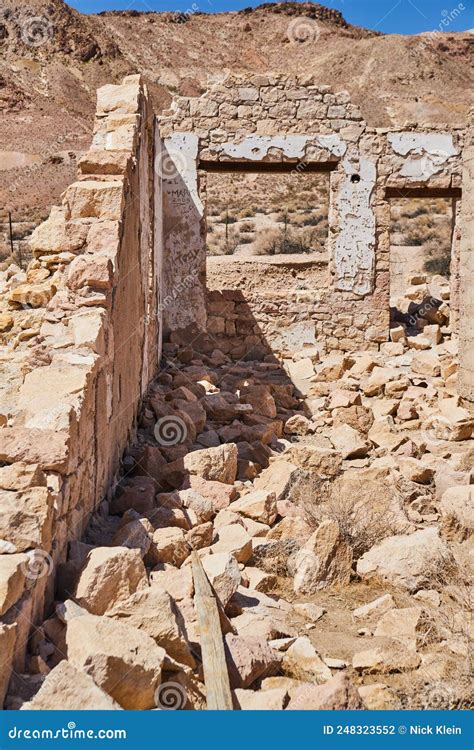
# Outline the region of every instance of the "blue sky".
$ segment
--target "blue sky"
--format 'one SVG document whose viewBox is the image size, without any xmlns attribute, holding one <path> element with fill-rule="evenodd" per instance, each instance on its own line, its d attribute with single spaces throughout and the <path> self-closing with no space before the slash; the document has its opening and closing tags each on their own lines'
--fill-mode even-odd
<svg viewBox="0 0 474 750">
<path fill-rule="evenodd" d="M 455 0 L 326 0 L 321 3 L 339 10 L 350 23 L 388 33 L 412 34 L 431 30 L 461 31 L 474 28 L 474 0 L 464 0 L 460 3 Z M 203 12 L 219 12 L 229 10 L 238 10 L 242 8 L 260 4 L 251 0 L 66 0 L 68 4 L 84 13 L 95 13 L 105 10 L 114 9 L 118 10 L 131 9 L 142 11 L 190 11 L 198 9 Z"/>
</svg>

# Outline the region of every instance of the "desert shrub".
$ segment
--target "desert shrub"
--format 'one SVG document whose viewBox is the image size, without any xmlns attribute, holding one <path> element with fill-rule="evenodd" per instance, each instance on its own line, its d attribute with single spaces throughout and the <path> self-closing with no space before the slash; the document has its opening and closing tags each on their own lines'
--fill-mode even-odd
<svg viewBox="0 0 474 750">
<path fill-rule="evenodd" d="M 252 221 L 245 221 L 240 224 L 240 230 L 243 232 L 249 232 L 253 231 L 255 227 L 255 223 Z"/>
<path fill-rule="evenodd" d="M 450 274 L 451 256 L 443 252 L 438 252 L 427 259 L 424 264 L 424 270 L 431 275 L 439 274 L 445 277 L 449 278 Z"/>
<path fill-rule="evenodd" d="M 306 472 L 298 476 L 289 493 L 290 500 L 300 507 L 306 521 L 311 528 L 317 529 L 324 520 L 332 520 L 338 523 L 343 539 L 352 547 L 354 559 L 358 558 L 385 538 L 399 531 L 394 514 L 380 498 L 376 483 L 353 479 L 350 484 L 350 492 L 344 491 L 337 479 L 322 478 L 312 472 Z"/>
</svg>

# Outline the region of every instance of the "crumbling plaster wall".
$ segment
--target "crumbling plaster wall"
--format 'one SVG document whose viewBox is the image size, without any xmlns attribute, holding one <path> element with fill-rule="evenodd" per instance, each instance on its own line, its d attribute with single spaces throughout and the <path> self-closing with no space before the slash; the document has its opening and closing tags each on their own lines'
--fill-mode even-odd
<svg viewBox="0 0 474 750">
<path fill-rule="evenodd" d="M 62 206 L 54 208 L 48 220 L 35 231 L 31 243 L 34 259 L 25 273 L 12 274 L 5 283 L 4 300 L 10 308 L 14 331 L 27 320 L 32 329 L 31 338 L 3 340 L 14 384 L 0 404 L 0 676 L 0 706 L 13 668 L 18 672 L 24 671 L 25 648 L 30 631 L 51 600 L 57 567 L 65 560 L 68 542 L 81 538 L 94 508 L 114 487 L 124 448 L 131 441 L 141 397 L 158 368 L 160 345 L 161 184 L 154 171 L 155 143 L 160 143 L 147 93 L 137 76 L 129 76 L 119 85 L 100 88 L 92 148 L 80 161 L 78 180 L 65 191 Z"/>
<path fill-rule="evenodd" d="M 165 329 L 172 332 L 187 327 L 193 331 L 205 328 L 204 303 L 206 296 L 205 265 L 205 188 L 200 190 L 197 166 L 207 168 L 216 163 L 281 163 L 294 164 L 294 180 L 304 179 L 304 164 L 322 164 L 331 169 L 328 249 L 330 258 L 328 279 L 322 287 L 306 286 L 308 305 L 302 305 L 293 289 L 272 291 L 273 300 L 265 293 L 251 292 L 246 298 L 255 324 L 272 343 L 272 330 L 296 324 L 305 324 L 315 330 L 317 340 L 330 349 L 375 348 L 389 337 L 389 278 L 390 216 L 387 187 L 405 193 L 414 188 L 456 189 L 461 185 L 461 156 L 464 135 L 461 129 L 450 132 L 443 128 L 424 132 L 409 124 L 405 130 L 370 128 L 346 92 L 333 92 L 329 86 L 321 86 L 309 76 L 256 75 L 248 77 L 230 76 L 213 86 L 200 98 L 176 97 L 171 108 L 160 119 L 160 127 L 168 157 L 167 172 L 182 186 L 181 175 L 187 174 L 185 182 L 191 196 L 185 235 L 193 241 L 186 243 L 185 266 L 192 269 L 193 288 L 188 304 L 170 305 L 165 312 Z M 174 272 L 165 277 L 165 296 L 173 300 L 180 274 L 178 259 L 182 252 L 175 237 L 168 235 L 165 239 L 165 253 L 173 258 Z M 222 313 L 214 295 L 208 299 L 208 331 L 223 328 L 216 320 Z M 215 343 L 226 350 L 225 331 L 219 330 Z M 167 212 L 175 222 L 175 207 L 170 211 L 165 205 L 165 224 Z M 267 313 L 271 300 L 275 303 L 274 313 Z M 262 274 L 269 276 L 269 270 L 262 268 Z"/>
</svg>

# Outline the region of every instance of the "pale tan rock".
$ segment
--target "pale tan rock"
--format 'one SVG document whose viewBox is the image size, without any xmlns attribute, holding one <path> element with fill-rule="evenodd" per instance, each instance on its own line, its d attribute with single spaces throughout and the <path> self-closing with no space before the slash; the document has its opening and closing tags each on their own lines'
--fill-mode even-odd
<svg viewBox="0 0 474 750">
<path fill-rule="evenodd" d="M 314 472 L 323 477 L 331 477 L 335 476 L 340 472 L 342 463 L 342 455 L 336 451 L 311 445 L 297 445 L 289 448 L 284 454 L 286 459 L 297 466 Z"/>
<path fill-rule="evenodd" d="M 126 547 L 132 549 L 136 549 L 140 550 L 142 557 L 146 556 L 150 548 L 154 531 L 153 527 L 149 520 L 145 518 L 136 518 L 121 526 L 114 536 L 112 542 L 114 547 Z"/>
<path fill-rule="evenodd" d="M 298 469 L 296 465 L 288 461 L 281 459 L 272 462 L 270 466 L 262 471 L 254 481 L 253 485 L 256 490 L 264 490 L 275 493 L 276 501 L 279 502 L 285 498 L 292 481 Z"/>
<path fill-rule="evenodd" d="M 398 458 L 399 469 L 403 476 L 410 481 L 422 484 L 426 484 L 430 483 L 434 476 L 435 472 L 434 468 L 427 465 L 421 460 L 409 457 Z"/>
<path fill-rule="evenodd" d="M 290 360 L 287 364 L 288 373 L 292 381 L 308 380 L 314 376 L 314 366 L 311 358 L 305 358 L 295 361 Z"/>
<path fill-rule="evenodd" d="M 375 683 L 368 685 L 363 685 L 358 688 L 358 692 L 368 710 L 398 710 L 402 707 L 400 701 L 396 695 L 388 686 L 383 683 Z"/>
<path fill-rule="evenodd" d="M 130 597 L 107 612 L 107 616 L 119 622 L 133 627 L 146 633 L 174 659 L 190 667 L 195 667 L 195 661 L 192 655 L 187 635 L 175 604 L 169 594 L 156 586 L 151 586 L 147 588 L 138 590 Z"/>
<path fill-rule="evenodd" d="M 4 705 L 4 701 L 7 691 L 12 671 L 16 640 L 18 627 L 17 624 L 5 625 L 7 624 L 0 624 L 0 711 Z"/>
<path fill-rule="evenodd" d="M 248 578 L 250 588 L 265 593 L 273 590 L 277 582 L 277 576 L 271 573 L 266 572 L 254 567 L 246 566 L 245 573 Z"/>
<path fill-rule="evenodd" d="M 285 434 L 296 435 L 306 435 L 314 430 L 311 422 L 308 418 L 303 415 L 296 414 L 286 420 L 284 430 Z"/>
<path fill-rule="evenodd" d="M 333 428 L 329 434 L 330 439 L 334 447 L 345 459 L 358 458 L 366 456 L 369 449 L 369 445 L 362 435 L 354 428 L 347 424 L 343 424 Z"/>
<path fill-rule="evenodd" d="M 202 523 L 195 526 L 193 528 L 186 532 L 185 538 L 188 545 L 193 549 L 201 549 L 210 546 L 212 543 L 214 528 L 212 522 L 208 521 L 209 522 Z"/>
<path fill-rule="evenodd" d="M 263 639 L 256 637 L 244 637 L 228 633 L 225 638 L 227 662 L 231 687 L 236 688 L 249 688 L 255 680 L 274 673 L 278 670 L 281 660 L 281 655 L 272 650 Z"/>
<path fill-rule="evenodd" d="M 185 532 L 181 528 L 171 527 L 169 528 L 161 528 L 156 530 L 153 535 L 153 544 L 154 554 L 158 562 L 171 564 L 180 567 L 189 555 L 192 550 L 186 540 Z"/>
<path fill-rule="evenodd" d="M 262 490 L 257 490 L 243 496 L 239 499 L 233 502 L 229 507 L 229 511 L 235 512 L 259 522 L 269 525 L 273 524 L 277 516 L 277 510 L 276 497 L 275 493 Z"/>
<path fill-rule="evenodd" d="M 98 354 L 105 354 L 106 345 L 105 342 L 105 330 L 104 326 L 105 314 L 103 311 L 95 310 L 90 310 L 70 317 L 68 327 L 73 337 L 74 344 L 77 348 L 84 347 L 88 347 Z"/>
<path fill-rule="evenodd" d="M 414 372 L 420 375 L 428 377 L 439 377 L 441 370 L 441 365 L 439 357 L 436 353 L 429 351 L 421 351 L 415 356 L 413 358 L 411 367 Z"/>
<path fill-rule="evenodd" d="M 29 566 L 29 558 L 27 554 L 21 553 L 19 554 L 6 554 L 0 555 L 0 615 L 4 615 L 20 598 L 24 590 L 26 583 Z"/>
<path fill-rule="evenodd" d="M 415 652 L 401 646 L 397 647 L 379 647 L 359 652 L 354 655 L 352 662 L 353 668 L 359 672 L 372 673 L 386 673 L 403 671 L 416 669 L 421 662 L 421 657 Z"/>
<path fill-rule="evenodd" d="M 214 506 L 212 502 L 209 498 L 205 497 L 198 492 L 192 489 L 187 489 L 177 492 L 179 498 L 182 502 L 184 507 L 193 510 L 199 522 L 205 522 L 211 520 L 215 514 Z"/>
<path fill-rule="evenodd" d="M 295 673 L 300 677 L 303 673 L 310 680 L 319 683 L 325 682 L 331 678 L 331 672 L 328 666 L 324 662 L 307 636 L 301 636 L 296 639 L 286 652 L 283 659 L 283 666 L 286 671 L 290 673 Z"/>
<path fill-rule="evenodd" d="M 474 533 L 474 487 L 471 485 L 462 485 L 449 488 L 444 492 L 439 505 L 439 509 L 442 517 L 441 528 L 441 532 L 444 537 L 449 540 L 462 542 Z"/>
<path fill-rule="evenodd" d="M 237 561 L 233 554 L 224 553 L 216 553 L 202 556 L 201 561 L 205 571 L 211 584 L 220 600 L 225 607 L 240 585 L 242 575 Z"/>
<path fill-rule="evenodd" d="M 364 578 L 377 577 L 412 591 L 429 585 L 436 570 L 449 564 L 451 558 L 447 547 L 440 537 L 436 528 L 426 528 L 413 533 L 388 537 L 376 545 L 359 559 L 357 565 L 357 573 Z"/>
<path fill-rule="evenodd" d="M 429 338 L 424 335 L 408 336 L 407 342 L 408 348 L 417 351 L 429 350 L 432 346 L 432 342 Z M 424 328 L 422 333 L 424 334 Z"/>
<path fill-rule="evenodd" d="M 314 623 L 320 619 L 325 614 L 327 610 L 324 608 L 312 603 L 298 603 L 294 605 L 294 610 L 299 614 Z"/>
<path fill-rule="evenodd" d="M 46 487 L 46 477 L 37 464 L 30 464 L 19 461 L 11 465 L 0 467 L 0 489 L 5 490 L 26 490 L 32 487 Z"/>
<path fill-rule="evenodd" d="M 374 636 L 389 637 L 401 642 L 409 649 L 416 650 L 417 646 L 422 645 L 422 637 L 427 631 L 423 632 L 423 620 L 421 607 L 406 607 L 401 609 L 394 608 L 385 613 L 380 619 L 374 632 Z"/>
<path fill-rule="evenodd" d="M 398 432 L 395 426 L 394 419 L 390 416 L 377 418 L 374 422 L 368 433 L 368 439 L 378 447 L 380 447 L 390 452 L 394 451 L 402 445 L 406 441 L 406 437 Z"/>
<path fill-rule="evenodd" d="M 298 687 L 290 689 L 290 700 L 286 710 L 358 710 L 364 707 L 357 690 L 346 673 L 341 673 L 329 679 L 323 685 L 314 685 L 310 683 L 306 683 Z"/>
<path fill-rule="evenodd" d="M 185 457 L 169 464 L 163 469 L 163 477 L 174 486 L 180 486 L 185 475 L 195 475 L 205 480 L 221 482 L 227 484 L 233 484 L 237 474 L 237 460 L 238 454 L 236 445 L 232 443 L 210 448 L 189 452 Z"/>
<path fill-rule="evenodd" d="M 14 492 L 0 491 L 0 539 L 8 540 L 18 552 L 23 552 L 31 548 L 50 549 L 52 536 L 52 527 L 54 511 L 54 495 L 45 487 L 31 487 L 25 490 Z"/>
<path fill-rule="evenodd" d="M 192 571 L 190 565 L 185 565 L 179 569 L 171 565 L 166 564 L 160 564 L 150 573 L 150 580 L 151 586 L 156 587 L 163 591 L 167 591 L 174 601 L 180 602 L 183 599 L 189 599 L 193 596 L 194 590 Z"/>
<path fill-rule="evenodd" d="M 155 707 L 155 692 L 160 683 L 162 666 L 166 653 L 151 637 L 142 631 L 111 619 L 87 614 L 73 618 L 67 623 L 66 640 L 69 660 L 74 666 L 90 675 L 96 684 L 100 687 L 125 709 L 132 710 L 150 709 Z"/>
<path fill-rule="evenodd" d="M 277 687 L 272 689 L 255 691 L 251 690 L 237 689 L 234 692 L 235 699 L 240 710 L 281 710 L 284 708 L 288 698 L 288 693 L 286 689 Z"/>
<path fill-rule="evenodd" d="M 90 613 L 96 615 L 101 615 L 107 612 L 120 602 L 124 601 L 137 590 L 148 585 L 146 571 L 141 558 L 141 553 L 139 549 L 129 549 L 125 547 L 96 547 L 88 555 L 86 564 L 82 571 L 77 584 L 75 594 L 75 601 Z"/>
<path fill-rule="evenodd" d="M 325 357 L 321 364 L 317 366 L 315 381 L 319 381 L 326 382 L 338 380 L 342 377 L 344 373 L 351 365 L 351 364 L 347 357 L 335 352 L 333 352 L 326 357 Z"/>
<path fill-rule="evenodd" d="M 103 181 L 95 180 L 84 180 L 73 183 L 68 187 L 64 195 L 64 203 L 67 209 L 67 215 L 68 219 L 91 218 L 96 218 L 104 220 L 119 220 L 123 209 L 123 183 L 121 179 Z"/>
<path fill-rule="evenodd" d="M 355 620 L 366 619 L 384 614 L 388 611 L 396 606 L 395 602 L 391 594 L 385 594 L 372 601 L 353 610 L 352 615 Z"/>
<path fill-rule="evenodd" d="M 36 257 L 46 254 L 54 254 L 62 252 L 70 252 L 74 253 L 83 247 L 86 241 L 89 226 L 80 222 L 67 222 L 65 216 L 65 207 L 53 206 L 47 220 L 35 228 L 29 240 L 29 244 L 33 254 Z"/>
<path fill-rule="evenodd" d="M 217 541 L 211 547 L 212 554 L 223 553 L 228 553 L 235 556 L 238 562 L 246 563 L 249 559 L 252 553 L 252 539 L 246 530 L 238 524 L 232 524 L 219 528 Z"/>
<path fill-rule="evenodd" d="M 399 342 L 406 343 L 406 335 L 404 327 L 400 325 L 390 329 L 390 340 L 393 342 Z"/>
<path fill-rule="evenodd" d="M 2 313 L 0 316 L 0 332 L 3 333 L 11 329 L 14 324 L 14 320 L 12 316 L 7 313 Z"/>
<path fill-rule="evenodd" d="M 97 89 L 97 114 L 107 114 L 111 112 L 122 113 L 135 113 L 138 109 L 138 97 L 139 93 L 138 76 L 133 76 L 124 83 L 117 85 L 108 84 Z"/>
<path fill-rule="evenodd" d="M 105 256 L 95 254 L 93 255 L 79 255 L 69 265 L 67 274 L 66 285 L 71 289 L 75 291 L 87 286 L 92 289 L 105 291 L 111 289 L 113 285 L 113 265 L 111 260 Z"/>
<path fill-rule="evenodd" d="M 318 528 L 295 556 L 295 566 L 294 589 L 296 593 L 313 594 L 319 590 L 337 583 L 345 585 L 349 582 L 352 568 L 352 550 L 343 539 L 338 524 L 330 519 L 322 522 Z"/>
<path fill-rule="evenodd" d="M 70 662 L 63 660 L 46 677 L 40 689 L 30 701 L 23 704 L 20 710 L 121 710 L 119 704 L 100 688 L 95 683 L 91 676 L 85 672 L 75 668 Z"/>
<path fill-rule="evenodd" d="M 309 538 L 313 532 L 312 528 L 307 522 L 307 521 L 299 516 L 286 516 L 280 521 L 267 533 L 266 538 L 270 540 L 278 540 L 293 539 L 298 540 L 299 544 L 304 544 Z"/>
<path fill-rule="evenodd" d="M 37 308 L 46 307 L 57 291 L 57 286 L 48 280 L 43 283 L 33 284 L 20 284 L 13 289 L 8 296 L 8 300 L 9 304 L 15 307 L 20 306 L 24 306 L 28 308 Z"/>
</svg>

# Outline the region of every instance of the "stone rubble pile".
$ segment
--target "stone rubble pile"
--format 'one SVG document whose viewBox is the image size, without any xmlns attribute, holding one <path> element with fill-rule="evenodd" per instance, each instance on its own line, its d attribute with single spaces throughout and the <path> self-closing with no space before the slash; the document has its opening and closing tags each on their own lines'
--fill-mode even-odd
<svg viewBox="0 0 474 750">
<path fill-rule="evenodd" d="M 440 615 L 450 603 L 446 575 L 460 576 L 471 550 L 474 521 L 473 455 L 474 419 L 455 395 L 457 351 L 449 329 L 448 284 L 415 278 L 406 298 L 420 306 L 437 283 L 438 297 L 429 311 L 407 311 L 417 322 L 394 321 L 390 341 L 377 352 L 328 353 L 309 347 L 280 364 L 269 360 L 232 363 L 221 351 L 202 356 L 190 346 L 165 343 L 163 369 L 150 387 L 140 414 L 137 440 L 124 455 L 122 477 L 112 498 L 104 501 L 90 523 L 83 541 L 70 543 L 68 560 L 56 570 L 56 607 L 30 639 L 27 674 L 12 677 L 6 707 L 27 709 L 64 708 L 161 709 L 169 699 L 176 708 L 206 708 L 190 552 L 197 551 L 222 607 L 221 617 L 228 669 L 236 709 L 347 709 L 400 707 L 395 676 L 410 675 L 410 680 L 444 680 L 455 661 L 466 659 L 469 636 Z M 331 625 L 331 610 L 319 602 L 332 591 L 355 593 L 346 602 L 346 619 Z M 0 605 L 12 600 L 19 572 L 14 563 L 0 583 Z M 327 633 L 339 631 L 341 639 L 331 646 Z M 342 655 L 340 643 L 352 644 Z"/>
</svg>

